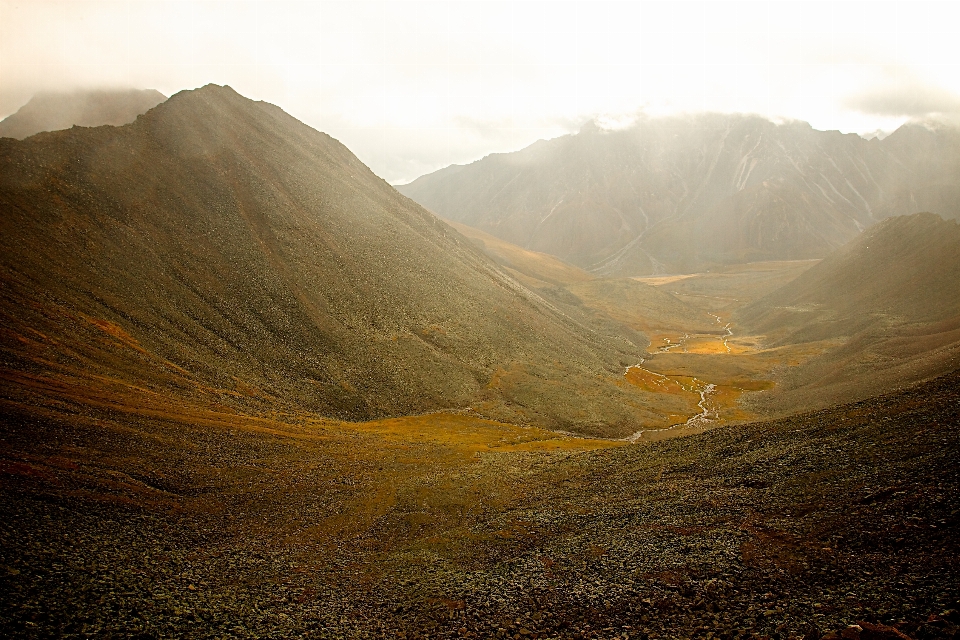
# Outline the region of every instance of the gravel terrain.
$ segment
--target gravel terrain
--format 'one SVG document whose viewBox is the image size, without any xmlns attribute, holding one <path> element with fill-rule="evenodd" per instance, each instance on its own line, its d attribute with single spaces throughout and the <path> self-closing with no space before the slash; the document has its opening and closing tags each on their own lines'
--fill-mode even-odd
<svg viewBox="0 0 960 640">
<path fill-rule="evenodd" d="M 372 440 L 326 440 L 307 445 L 279 435 L 209 435 L 189 452 L 163 460 L 163 454 L 135 424 L 109 438 L 74 421 L 17 408 L 4 411 L 0 513 L 0 625 L 7 637 L 211 637 L 790 638 L 955 638 L 960 631 L 958 563 L 960 372 L 902 392 L 774 422 L 737 425 L 658 443 L 588 451 L 481 453 L 466 461 L 414 465 L 382 486 L 382 469 L 405 458 L 363 458 Z M 64 453 L 95 450 L 97 463 L 74 469 Z M 158 443 L 180 427 L 152 430 Z M 140 465 L 140 489 L 130 471 Z M 388 496 L 371 508 L 372 494 Z M 23 436 L 28 421 L 36 438 Z"/>
</svg>

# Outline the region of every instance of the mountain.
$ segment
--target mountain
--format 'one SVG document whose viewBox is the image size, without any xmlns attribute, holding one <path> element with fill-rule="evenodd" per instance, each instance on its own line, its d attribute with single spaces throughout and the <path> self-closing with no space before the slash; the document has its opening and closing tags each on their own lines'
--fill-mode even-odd
<svg viewBox="0 0 960 640">
<path fill-rule="evenodd" d="M 789 369 L 779 389 L 763 398 L 766 405 L 779 405 L 780 410 L 865 396 L 948 371 L 960 366 L 960 223 L 927 212 L 912 215 L 892 217 L 880 222 L 784 286 L 739 311 L 737 319 L 747 330 L 766 336 L 767 346 L 830 344 L 828 349 L 802 366 Z"/>
<path fill-rule="evenodd" d="M 274 106 L 248 100 L 227 87 L 209 86 L 175 95 L 128 125 L 46 133 L 21 141 L 0 139 L 0 278 L 3 303 L 2 376 L 8 397 L 29 392 L 126 407 L 150 405 L 161 413 L 181 404 L 250 413 L 285 411 L 358 419 L 452 409 L 587 432 L 626 435 L 659 415 L 639 389 L 623 383 L 623 367 L 635 363 L 645 343 L 570 316 L 505 273 L 466 238 L 379 179 L 339 142 L 306 126 Z"/>
<path fill-rule="evenodd" d="M 452 227 L 469 239 L 485 253 L 520 279 L 534 286 L 552 285 L 559 286 L 593 280 L 594 276 L 551 255 L 524 249 L 480 230 L 457 222 L 450 222 Z"/>
<path fill-rule="evenodd" d="M 783 287 L 759 300 L 742 312 L 743 321 L 765 335 L 780 336 L 777 342 L 794 342 L 848 334 L 885 321 L 917 323 L 943 321 L 960 315 L 960 224 L 930 213 L 919 213 L 915 215 L 892 217 L 873 227 Z"/>
<path fill-rule="evenodd" d="M 138 116 L 166 100 L 166 96 L 155 90 L 95 90 L 60 93 L 39 93 L 15 113 L 0 121 L 0 137 L 23 139 L 40 132 L 67 129 L 73 126 L 93 127 L 105 125 L 119 126 L 133 122 Z"/>
<path fill-rule="evenodd" d="M 590 122 L 577 134 L 538 142 L 518 152 L 491 155 L 469 165 L 451 166 L 420 178 L 398 189 L 442 217 L 467 224 L 528 249 L 552 254 L 599 275 L 631 275 L 701 271 L 723 263 L 824 257 L 880 218 L 930 209 L 947 217 L 960 217 L 960 131 L 910 123 L 882 140 L 815 130 L 803 122 L 774 123 L 756 116 L 707 114 L 642 120 L 631 128 L 609 132 Z"/>
</svg>

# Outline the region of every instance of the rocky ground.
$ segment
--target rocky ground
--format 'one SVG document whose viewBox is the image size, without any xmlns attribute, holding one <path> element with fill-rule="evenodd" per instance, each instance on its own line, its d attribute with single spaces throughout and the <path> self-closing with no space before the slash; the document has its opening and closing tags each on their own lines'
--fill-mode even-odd
<svg viewBox="0 0 960 640">
<path fill-rule="evenodd" d="M 7 637 L 182 637 L 821 638 L 953 638 L 960 635 L 960 586 L 958 561 L 960 372 L 899 393 L 779 421 L 719 428 L 704 434 L 655 443 L 594 450 L 483 452 L 460 458 L 417 446 L 415 434 L 386 454 L 370 455 L 377 441 L 354 434 L 274 434 L 194 429 L 179 424 L 139 423 L 126 416 L 58 414 L 5 404 L 0 465 L 0 626 Z"/>
</svg>

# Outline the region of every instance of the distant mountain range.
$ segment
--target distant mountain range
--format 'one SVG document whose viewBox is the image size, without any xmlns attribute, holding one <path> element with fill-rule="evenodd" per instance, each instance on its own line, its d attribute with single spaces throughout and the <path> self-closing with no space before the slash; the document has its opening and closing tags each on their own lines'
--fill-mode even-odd
<svg viewBox="0 0 960 640">
<path fill-rule="evenodd" d="M 273 105 L 248 100 L 227 87 L 212 86 L 177 94 L 129 125 L 50 132 L 24 140 L 0 139 L 0 293 L 3 297 L 0 380 L 9 395 L 31 388 L 67 389 L 124 406 L 145 406 L 147 396 L 166 406 L 188 400 L 250 412 L 280 410 L 356 419 L 471 407 L 482 415 L 597 433 L 626 435 L 656 417 L 647 407 L 644 392 L 622 382 L 623 367 L 636 362 L 645 338 L 597 325 L 586 315 L 576 317 L 522 285 L 459 233 L 378 178 L 339 142 L 301 123 Z"/>
<path fill-rule="evenodd" d="M 960 218 L 960 132 L 946 127 L 907 124 L 882 140 L 815 130 L 803 122 L 774 123 L 756 116 L 710 114 L 642 120 L 630 129 L 606 131 L 589 122 L 578 134 L 538 142 L 516 153 L 493 154 L 466 166 L 452 165 L 397 189 L 444 218 L 470 225 L 522 247 L 556 256 L 598 275 L 638 275 L 706 270 L 713 265 L 775 259 L 820 258 L 855 237 L 860 231 L 889 216 L 930 210 L 947 218 Z"/>
<path fill-rule="evenodd" d="M 50 92 L 37 94 L 15 113 L 0 121 L 0 137 L 23 139 L 40 132 L 67 129 L 74 126 L 94 127 L 104 125 L 117 126 L 133 122 L 138 116 L 166 100 L 166 96 L 155 90 L 128 90 L 80 90 L 72 92 Z"/>
</svg>

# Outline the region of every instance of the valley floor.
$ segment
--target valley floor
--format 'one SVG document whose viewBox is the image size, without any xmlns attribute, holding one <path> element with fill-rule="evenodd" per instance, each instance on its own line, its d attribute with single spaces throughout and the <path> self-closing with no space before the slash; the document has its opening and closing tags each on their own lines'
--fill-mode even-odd
<svg viewBox="0 0 960 640">
<path fill-rule="evenodd" d="M 959 458 L 960 372 L 894 394 L 782 420 L 721 427 L 699 435 L 639 445 L 580 439 L 457 415 L 440 414 L 357 425 L 292 416 L 197 421 L 80 404 L 32 402 L 6 395 L 0 425 L 0 626 L 8 637 L 706 637 L 817 637 L 861 621 L 894 625 L 912 638 L 957 637 L 960 618 Z"/>
</svg>

